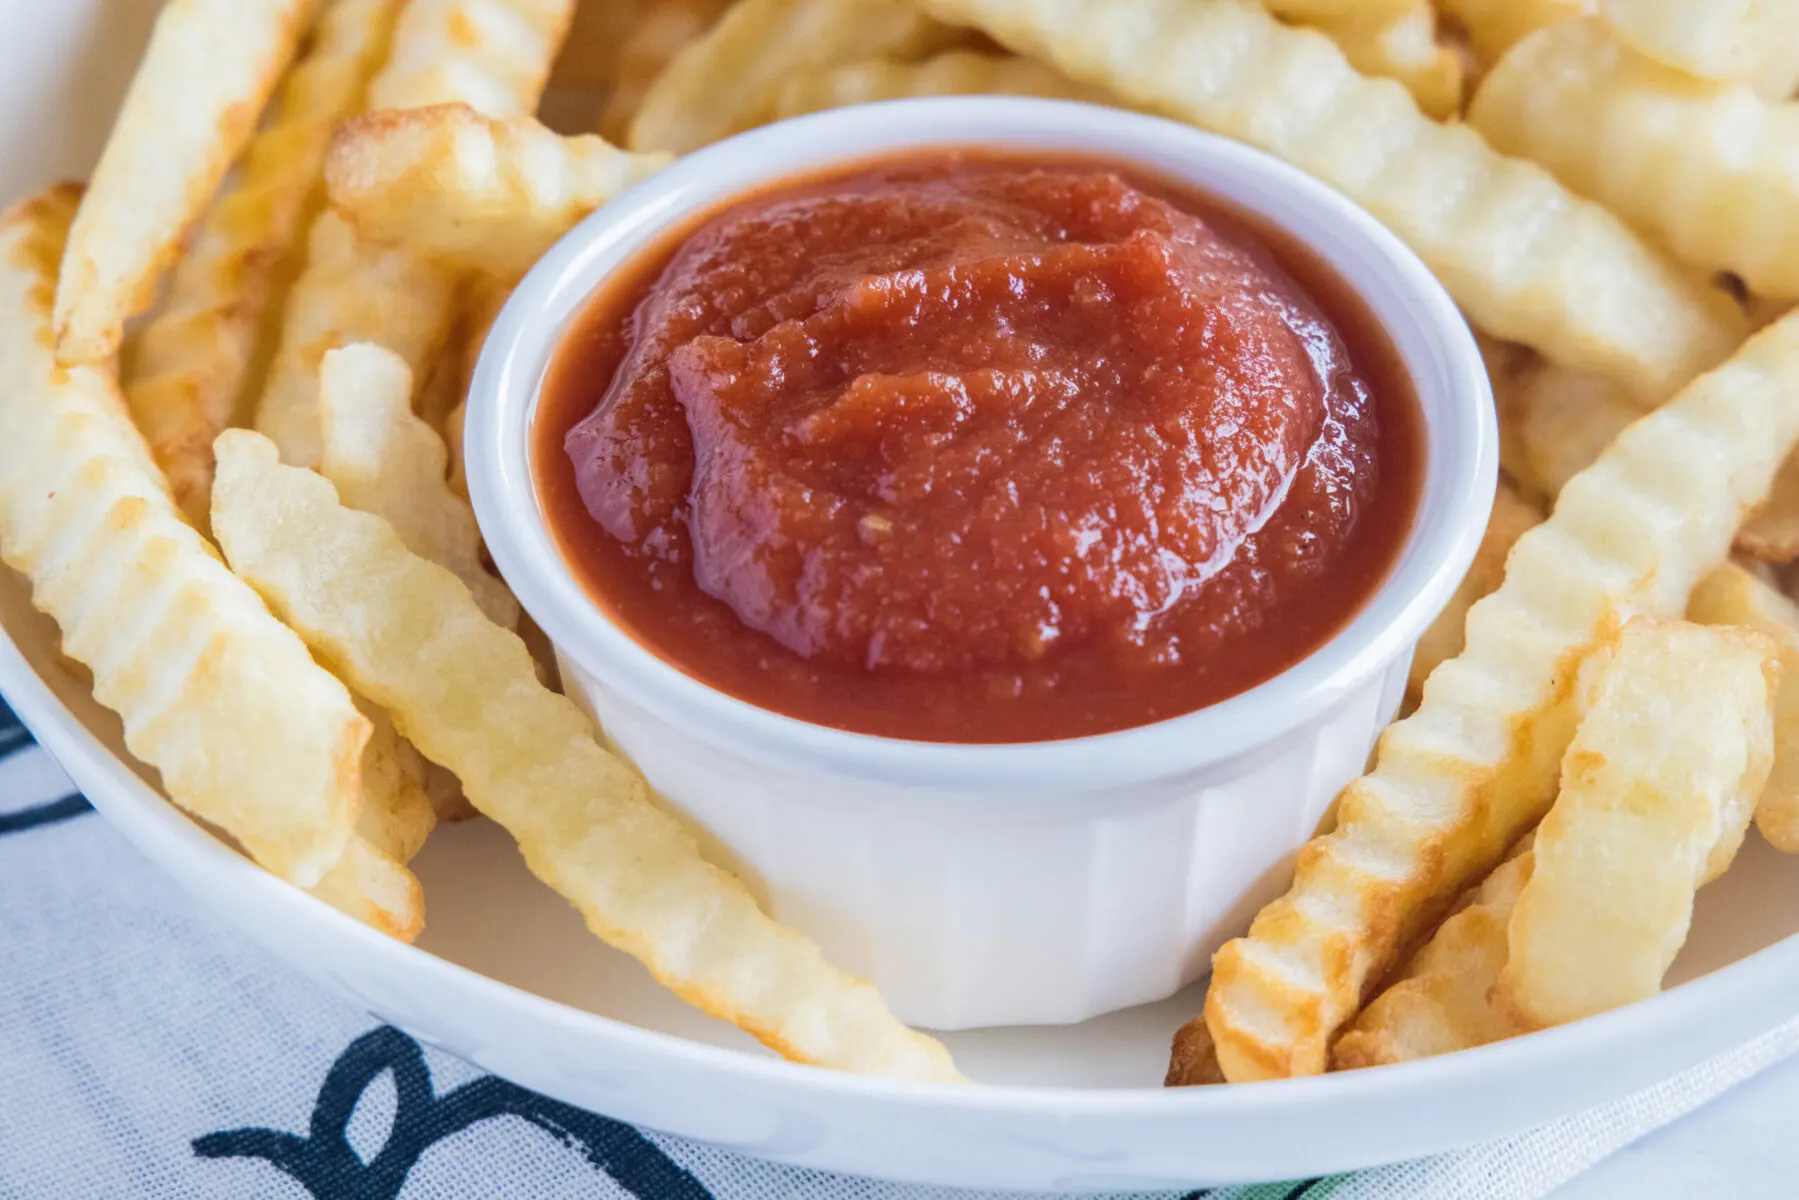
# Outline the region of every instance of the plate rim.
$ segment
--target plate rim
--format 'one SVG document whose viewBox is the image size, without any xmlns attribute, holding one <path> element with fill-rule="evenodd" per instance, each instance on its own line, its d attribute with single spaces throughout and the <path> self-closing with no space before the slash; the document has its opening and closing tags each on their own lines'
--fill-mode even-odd
<svg viewBox="0 0 1799 1200">
<path fill-rule="evenodd" d="M 373 930 L 271 874 L 214 837 L 137 775 L 56 694 L 20 650 L 10 629 L 0 622 L 0 691 L 39 745 L 73 777 L 89 768 L 121 786 L 114 789 L 84 789 L 83 795 L 129 840 L 145 850 L 137 835 L 146 834 L 182 851 L 199 855 L 209 870 L 294 911 L 301 921 L 321 922 L 328 936 L 358 940 L 363 949 L 397 956 L 404 969 L 437 972 L 448 983 L 481 990 L 545 1017 L 594 1024 L 603 1033 L 650 1052 L 672 1054 L 696 1065 L 802 1090 L 849 1094 L 901 1104 L 973 1111 L 994 1109 L 1114 1118 L 1147 1112 L 1203 1117 L 1220 1109 L 1308 1107 L 1313 1103 L 1417 1089 L 1449 1077 L 1477 1072 L 1478 1066 L 1515 1059 L 1502 1074 L 1563 1066 L 1564 1052 L 1578 1045 L 1636 1040 L 1665 1032 L 1745 992 L 1759 992 L 1762 976 L 1799 978 L 1799 932 L 1656 996 L 1592 1018 L 1450 1055 L 1359 1071 L 1213 1088 L 1110 1087 L 977 1083 L 952 1085 L 859 1075 L 757 1055 L 631 1024 L 534 993 Z M 191 892 L 190 879 L 177 874 L 174 881 Z M 169 873 L 156 854 L 146 853 L 162 872 Z"/>
</svg>

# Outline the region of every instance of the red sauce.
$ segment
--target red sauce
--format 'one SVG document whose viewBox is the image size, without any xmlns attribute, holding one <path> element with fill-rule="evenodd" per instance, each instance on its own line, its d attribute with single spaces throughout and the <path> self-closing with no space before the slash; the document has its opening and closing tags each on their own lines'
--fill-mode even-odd
<svg viewBox="0 0 1799 1200">
<path fill-rule="evenodd" d="M 936 741 L 1020 743 L 1118 730 L 1199 709 L 1268 679 L 1330 638 L 1381 584 L 1407 535 L 1422 478 L 1421 435 L 1415 399 L 1390 343 L 1347 288 L 1302 248 L 1203 199 L 1101 163 L 1029 161 L 943 152 L 783 185 L 707 215 L 642 256 L 589 302 L 552 364 L 534 433 L 538 492 L 565 557 L 598 604 L 648 648 L 695 678 L 766 709 L 849 730 Z"/>
</svg>

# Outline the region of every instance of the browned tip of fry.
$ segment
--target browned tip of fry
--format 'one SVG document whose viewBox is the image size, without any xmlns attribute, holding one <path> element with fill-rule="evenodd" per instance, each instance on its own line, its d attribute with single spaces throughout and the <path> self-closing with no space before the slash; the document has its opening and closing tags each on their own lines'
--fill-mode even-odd
<svg viewBox="0 0 1799 1200">
<path fill-rule="evenodd" d="M 1223 1084 L 1226 1080 L 1219 1063 L 1213 1038 L 1202 1017 L 1195 1017 L 1179 1029 L 1173 1039 L 1169 1066 L 1164 1081 L 1165 1087 L 1178 1087 Z"/>
</svg>

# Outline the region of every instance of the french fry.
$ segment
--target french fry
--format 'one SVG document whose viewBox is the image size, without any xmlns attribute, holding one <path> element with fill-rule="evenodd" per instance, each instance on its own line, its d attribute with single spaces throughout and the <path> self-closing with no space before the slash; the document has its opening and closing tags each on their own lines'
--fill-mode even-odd
<svg viewBox="0 0 1799 1200">
<path fill-rule="evenodd" d="M 1512 46 L 1535 31 L 1586 15 L 1594 10 L 1597 0 L 1439 0 L 1440 11 L 1462 28 L 1476 62 L 1483 70 L 1491 68 Z"/>
<path fill-rule="evenodd" d="M 160 771 L 167 794 L 186 810 L 231 834 L 260 864 L 302 886 L 312 886 L 343 854 L 357 816 L 360 759 L 371 729 L 341 684 L 313 662 L 305 647 L 219 559 L 177 510 L 129 418 L 110 371 L 93 366 L 58 367 L 53 355 L 52 288 L 80 191 L 64 187 L 15 207 L 0 218 L 0 445 L 0 557 L 31 580 L 34 604 L 57 620 L 66 654 L 92 670 L 95 699 L 121 716 L 130 752 Z"/>
<path fill-rule="evenodd" d="M 558 131 L 584 131 L 596 128 L 602 110 L 619 83 L 624 46 L 646 17 L 650 6 L 643 0 L 606 0 L 600 3 L 577 1 L 569 27 L 546 83 L 535 115 Z"/>
<path fill-rule="evenodd" d="M 1505 464 L 1523 488 L 1551 503 L 1569 479 L 1595 461 L 1615 437 L 1642 413 L 1631 394 L 1615 383 L 1599 376 L 1544 365 L 1516 376 L 1510 393 L 1501 398 L 1501 416 L 1509 441 Z M 1799 559 L 1799 455 L 1790 455 L 1776 475 L 1767 498 L 1740 527 L 1734 544 L 1737 551 L 1763 561 L 1780 564 Z"/>
<path fill-rule="evenodd" d="M 1265 7 L 1273 14 L 1283 19 L 1301 23 L 1315 24 L 1360 15 L 1370 17 L 1395 16 L 1410 7 L 1410 0 L 1266 0 Z"/>
<path fill-rule="evenodd" d="M 204 530 L 209 504 L 213 439 L 255 393 L 254 363 L 271 353 L 286 282 L 291 282 L 313 213 L 322 202 L 319 179 L 333 126 L 361 105 L 368 80 L 385 55 L 400 0 L 332 0 L 322 14 L 311 44 L 281 87 L 272 119 L 247 145 L 237 179 L 212 207 L 196 230 L 190 251 L 178 262 L 156 316 L 127 342 L 125 388 L 129 406 L 189 519 Z"/>
<path fill-rule="evenodd" d="M 1733 625 L 1755 630 L 1777 643 L 1784 669 L 1774 708 L 1774 759 L 1767 783 L 1756 802 L 1755 824 L 1767 841 L 1785 853 L 1799 853 L 1799 609 L 1787 597 L 1749 571 L 1733 563 L 1720 567 L 1699 584 L 1689 601 L 1688 619 L 1710 625 Z"/>
<path fill-rule="evenodd" d="M 1751 516 L 1739 531 L 1736 544 L 1739 551 L 1763 562 L 1784 564 L 1799 560 L 1799 456 L 1790 456 L 1779 472 L 1767 502 Z"/>
<path fill-rule="evenodd" d="M 1520 536 L 1543 521 L 1543 511 L 1520 495 L 1515 489 L 1501 480 L 1485 533 L 1470 569 L 1444 609 L 1420 639 L 1410 669 L 1407 692 L 1407 707 L 1415 706 L 1432 671 L 1443 662 L 1460 654 L 1464 641 L 1464 627 L 1468 611 L 1479 599 L 1497 589 L 1504 579 L 1506 558 Z"/>
<path fill-rule="evenodd" d="M 919 96 L 1007 94 L 1107 102 L 1105 91 L 1074 82 L 1051 67 L 1028 58 L 955 49 L 918 62 L 874 58 L 797 74 L 788 79 L 778 92 L 773 116 L 783 118 L 855 104 Z"/>
<path fill-rule="evenodd" d="M 466 413 L 466 397 L 472 386 L 472 378 L 491 330 L 511 293 L 510 286 L 487 281 L 474 284 L 468 301 L 465 339 L 461 354 L 460 394 L 462 398 L 447 415 L 443 427 L 443 436 L 449 455 L 449 484 L 453 492 L 467 501 L 468 492 L 464 451 L 464 424 Z"/>
<path fill-rule="evenodd" d="M 1431 673 L 1418 711 L 1385 730 L 1371 772 L 1350 784 L 1339 798 L 1337 826 L 1302 849 L 1292 889 L 1260 912 L 1247 936 L 1228 943 L 1217 955 L 1204 1015 L 1232 1081 L 1319 1073 L 1330 1041 L 1375 985 L 1464 888 L 1493 868 L 1508 847 L 1547 811 L 1575 724 L 1574 675 L 1588 646 L 1635 615 L 1679 616 L 1697 580 L 1725 558 L 1738 523 L 1765 495 L 1781 460 L 1799 437 L 1799 318 L 1790 317 L 1757 334 L 1729 361 L 1623 431 L 1591 466 L 1567 482 L 1549 519 L 1517 540 L 1508 560 L 1504 584 L 1469 610 L 1463 652 Z"/>
<path fill-rule="evenodd" d="M 728 6 L 728 0 L 651 0 L 647 9 L 633 26 L 618 50 L 616 77 L 598 124 L 598 131 L 611 142 L 623 144 L 628 138 L 630 125 L 652 85 L 678 53 L 702 35 Z"/>
<path fill-rule="evenodd" d="M 387 519 L 411 551 L 448 568 L 465 584 L 488 619 L 506 628 L 517 627 L 518 603 L 504 584 L 481 565 L 480 536 L 468 502 L 451 491 L 447 481 L 447 452 L 443 440 L 411 409 L 412 375 L 403 359 L 379 347 L 360 343 L 327 352 L 321 370 L 322 451 L 319 472 L 334 484 L 346 505 Z"/>
<path fill-rule="evenodd" d="M 423 891 L 415 875 L 399 860 L 380 851 L 374 843 L 360 836 L 351 839 L 338 861 L 309 892 L 316 897 L 357 920 L 399 940 L 411 943 L 422 932 L 424 921 Z"/>
<path fill-rule="evenodd" d="M 1407 88 L 1423 113 L 1441 121 L 1461 111 L 1466 69 L 1458 53 L 1437 41 L 1437 13 L 1430 0 L 1418 0 L 1398 12 L 1350 11 L 1339 17 L 1319 19 L 1316 26 L 1330 36 L 1353 67 L 1365 75 L 1395 79 Z"/>
<path fill-rule="evenodd" d="M 317 464 L 322 445 L 318 371 L 326 352 L 339 346 L 361 341 L 379 344 L 400 356 L 418 372 L 445 341 L 453 320 L 457 289 L 454 277 L 410 249 L 364 246 L 345 222 L 334 213 L 326 212 L 312 226 L 306 268 L 289 295 L 281 339 L 256 416 L 256 427 L 276 441 L 290 461 L 307 465 Z"/>
<path fill-rule="evenodd" d="M 1437 274 L 1473 321 L 1495 337 L 1529 344 L 1560 364 L 1614 376 L 1648 399 L 1660 400 L 1732 351 L 1747 324 L 1728 296 L 1691 280 L 1645 245 L 1609 212 L 1568 192 L 1540 168 L 1498 155 L 1473 130 L 1426 119 L 1398 86 L 1359 75 L 1327 39 L 1285 25 L 1243 0 L 920 0 L 940 20 L 976 25 L 1014 51 L 1048 61 L 1072 77 L 1108 88 L 1129 105 L 1162 112 L 1279 154 L 1360 202 L 1411 246 Z"/>
<path fill-rule="evenodd" d="M 1770 100 L 1789 100 L 1799 79 L 1799 5 L 1792 0 L 1600 0 L 1600 8 L 1611 25 L 1638 51 L 1687 74 L 1703 79 L 1751 84 Z"/>
<path fill-rule="evenodd" d="M 1690 927 L 1694 893 L 1708 875 L 1719 873 L 1718 846 L 1735 853 L 1773 757 L 1771 705 L 1781 675 L 1773 641 L 1754 631 L 1634 618 L 1598 651 L 1580 725 L 1563 759 L 1560 794 L 1537 830 L 1533 867 L 1510 918 L 1507 958 L 1494 989 L 1495 1002 L 1530 1027 L 1545 1027 L 1590 1016 L 1656 994 Z"/>
<path fill-rule="evenodd" d="M 869 57 L 926 54 L 943 47 L 946 32 L 904 0 L 739 0 L 703 35 L 680 50 L 649 89 L 631 123 L 628 144 L 632 150 L 686 153 L 771 118 L 779 89 L 792 75 Z"/>
<path fill-rule="evenodd" d="M 415 749 L 401 739 L 384 713 L 365 702 L 357 705 L 372 725 L 361 763 L 361 806 L 355 830 L 342 856 L 309 891 L 342 912 L 400 940 L 414 942 L 424 926 L 423 890 L 406 864 L 418 852 L 437 819 L 424 785 L 426 765 Z"/>
<path fill-rule="evenodd" d="M 408 249 L 363 246 L 343 221 L 327 212 L 312 225 L 306 266 L 289 294 L 281 334 L 253 424 L 274 439 L 291 462 L 315 465 L 319 451 L 318 368 L 326 350 L 360 340 L 381 345 L 401 355 L 417 375 L 451 333 L 456 316 L 457 281 Z M 409 0 L 394 29 L 390 59 L 370 82 L 368 103 L 371 108 L 410 108 L 461 102 L 495 117 L 521 116 L 532 111 L 572 14 L 573 0 Z"/>
<path fill-rule="evenodd" d="M 573 17 L 574 0 L 409 0 L 394 35 L 392 56 L 369 87 L 370 110 L 412 108 L 461 102 L 497 119 L 532 115 Z"/>
<path fill-rule="evenodd" d="M 1528 1031 L 1505 1007 L 1492 1003 L 1491 992 L 1507 960 L 1509 923 L 1518 897 L 1530 877 L 1534 861 L 1528 837 L 1514 853 L 1471 891 L 1379 996 L 1362 1011 L 1331 1048 L 1331 1070 L 1347 1070 L 1399 1063 L 1489 1044 Z"/>
<path fill-rule="evenodd" d="M 1525 486 L 1551 502 L 1571 478 L 1595 461 L 1622 430 L 1642 414 L 1630 392 L 1604 377 L 1547 365 L 1520 380 L 1508 403 L 1517 447 L 1516 458 L 1510 465 Z"/>
<path fill-rule="evenodd" d="M 670 155 L 626 153 L 594 135 L 564 138 L 528 119 L 501 121 L 486 118 L 464 105 L 448 105 L 374 114 L 349 122 L 337 135 L 326 171 L 333 210 L 369 244 L 402 247 L 461 269 L 479 271 L 511 284 L 564 233 L 596 208 L 668 164 Z"/>
<path fill-rule="evenodd" d="M 1629 49 L 1597 17 L 1560 24 L 1521 41 L 1485 79 L 1469 110 L 1468 121 L 1499 150 L 1541 163 L 1571 189 L 1606 205 L 1693 267 L 1736 274 L 1761 296 L 1799 299 L 1799 230 L 1788 216 L 1799 204 L 1799 108 L 1762 102 L 1746 87 L 1700 82 Z"/>
<path fill-rule="evenodd" d="M 281 465 L 273 445 L 252 432 L 232 430 L 220 435 L 212 524 L 230 561 L 307 637 L 316 651 L 392 714 L 397 727 L 427 755 L 457 772 L 471 801 L 515 836 L 532 871 L 579 908 L 596 935 L 640 959 L 662 982 L 704 1010 L 733 1021 L 791 1059 L 869 1073 L 937 1080 L 958 1078 L 942 1045 L 899 1024 L 873 987 L 834 971 L 811 941 L 768 920 L 737 879 L 705 861 L 689 831 L 652 803 L 645 783 L 622 761 L 602 748 L 574 702 L 541 686 L 523 641 L 488 621 L 453 574 L 409 552 L 384 520 L 340 506 L 330 483 L 307 471 Z"/>
<path fill-rule="evenodd" d="M 66 364 L 101 362 L 119 350 L 125 321 L 151 304 L 160 276 L 175 259 L 184 231 L 207 205 L 244 144 L 318 6 L 318 0 L 170 0 L 162 9 L 71 232 L 58 283 L 55 312 L 58 359 Z"/>
<path fill-rule="evenodd" d="M 1203 1020 L 1195 1018 L 1184 1025 L 1177 1031 L 1171 1046 L 1170 1065 L 1163 1081 L 1165 1087 L 1208 1086 L 1222 1084 L 1227 1082 L 1219 1065 L 1215 1045 Z"/>
</svg>

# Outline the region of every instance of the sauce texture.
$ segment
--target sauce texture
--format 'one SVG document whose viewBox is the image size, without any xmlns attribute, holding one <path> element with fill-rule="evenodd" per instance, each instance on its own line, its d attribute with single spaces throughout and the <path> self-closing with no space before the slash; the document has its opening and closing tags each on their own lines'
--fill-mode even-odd
<svg viewBox="0 0 1799 1200">
<path fill-rule="evenodd" d="M 772 711 L 855 731 L 935 741 L 1026 742 L 1113 731 L 1200 709 L 1271 677 L 1329 639 L 1381 584 L 1408 532 L 1423 471 L 1417 405 L 1392 347 L 1356 298 L 1306 251 L 1201 199 L 1099 162 L 1006 159 L 942 152 L 788 184 L 728 205 L 646 252 L 588 302 L 551 366 L 534 433 L 533 465 L 543 506 L 565 557 L 594 599 L 647 648 L 699 680 Z"/>
</svg>

